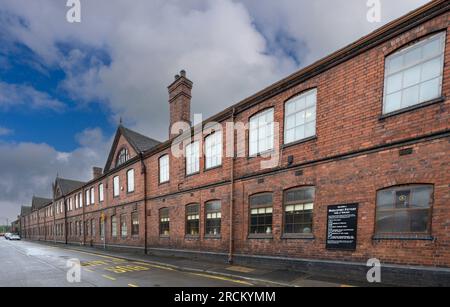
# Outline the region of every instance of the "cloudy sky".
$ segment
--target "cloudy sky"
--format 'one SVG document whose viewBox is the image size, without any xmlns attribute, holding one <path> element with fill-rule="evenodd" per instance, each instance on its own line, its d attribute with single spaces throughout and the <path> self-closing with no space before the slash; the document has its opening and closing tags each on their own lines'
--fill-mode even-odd
<svg viewBox="0 0 450 307">
<path fill-rule="evenodd" d="M 392 20 L 428 2 L 427 0 L 381 0 L 381 23 L 367 22 L 367 0 L 135 0 L 81 0 L 81 23 L 68 23 L 66 19 L 66 0 L 0 0 L 0 224 L 17 214 L 21 204 L 29 204 L 32 194 L 50 197 L 51 183 L 57 173 L 62 177 L 84 180 L 90 179 L 92 165 L 103 166 L 120 116 L 127 126 L 159 140 L 165 140 L 168 129 L 167 86 L 182 68 L 194 82 L 192 111 L 207 117 L 340 48 Z"/>
</svg>

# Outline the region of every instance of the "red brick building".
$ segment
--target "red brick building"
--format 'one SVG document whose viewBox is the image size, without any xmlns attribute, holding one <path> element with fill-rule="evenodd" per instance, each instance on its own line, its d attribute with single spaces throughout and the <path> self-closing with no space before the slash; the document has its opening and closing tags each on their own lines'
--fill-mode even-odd
<svg viewBox="0 0 450 307">
<path fill-rule="evenodd" d="M 119 126 L 105 169 L 94 168 L 93 179 L 86 183 L 57 178 L 54 183 L 52 200 L 34 199 L 31 213 L 21 215 L 22 232 L 27 239 L 115 248 L 127 248 L 153 253 L 179 253 L 227 258 L 233 260 L 253 259 L 278 261 L 284 263 L 304 262 L 325 264 L 338 262 L 364 263 L 372 257 L 389 264 L 450 268 L 450 101 L 449 1 L 436 0 L 393 22 L 221 112 L 202 123 L 217 122 L 220 129 L 210 133 L 193 129 L 180 136 L 176 125 L 167 141 L 161 143 L 124 127 Z M 180 121 L 190 123 L 191 90 L 193 85 L 183 70 L 169 87 L 170 128 Z M 333 205 L 357 204 L 356 223 L 353 230 L 333 242 L 331 226 L 327 217 Z M 175 157 L 170 147 L 178 142 L 184 143 L 187 157 Z M 229 123 L 241 123 L 249 127 L 244 133 L 227 129 Z M 263 167 L 264 152 L 278 159 L 269 167 Z M 226 141 L 232 134 L 234 146 L 232 155 L 227 155 Z M 350 248 L 341 248 L 346 243 L 357 244 Z M 185 142 L 193 135 L 194 141 Z"/>
</svg>

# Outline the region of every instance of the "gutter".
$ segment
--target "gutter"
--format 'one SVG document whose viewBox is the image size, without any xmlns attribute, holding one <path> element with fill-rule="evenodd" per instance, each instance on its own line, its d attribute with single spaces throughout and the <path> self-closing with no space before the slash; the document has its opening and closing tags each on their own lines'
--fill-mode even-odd
<svg viewBox="0 0 450 307">
<path fill-rule="evenodd" d="M 144 162 L 144 157 L 142 152 L 140 152 L 139 157 L 140 155 L 141 167 L 141 173 L 144 177 L 144 232 L 145 230 L 144 237 L 144 254 L 147 254 L 148 248 L 147 227 L 148 229 L 147 222 L 147 175 L 146 166 Z"/>
<path fill-rule="evenodd" d="M 233 223 L 234 205 L 234 172 L 235 154 L 234 147 L 233 149 L 233 156 L 231 157 L 230 178 L 230 190 L 229 215 L 230 213 L 229 220 L 229 224 L 230 222 L 229 228 L 230 232 L 229 237 L 229 248 L 228 263 L 233 263 L 234 241 Z M 235 117 L 235 108 L 233 108 L 231 115 L 231 120 L 234 125 Z M 232 131 L 233 135 L 233 148 L 234 146 L 234 127 Z"/>
</svg>

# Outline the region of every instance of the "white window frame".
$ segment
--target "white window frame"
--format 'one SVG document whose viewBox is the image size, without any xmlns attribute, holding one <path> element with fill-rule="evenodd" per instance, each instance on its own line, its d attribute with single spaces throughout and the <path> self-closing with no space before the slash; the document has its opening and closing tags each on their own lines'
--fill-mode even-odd
<svg viewBox="0 0 450 307">
<path fill-rule="evenodd" d="M 216 167 L 222 166 L 222 150 L 223 152 L 222 143 L 222 131 L 218 130 L 209 135 L 205 139 L 205 169 L 210 169 Z"/>
<path fill-rule="evenodd" d="M 289 100 L 285 104 L 284 139 L 284 144 L 289 144 L 313 137 L 316 135 L 316 121 L 317 99 L 317 89 L 311 89 Z"/>
<path fill-rule="evenodd" d="M 83 206 L 83 194 L 81 191 L 78 195 L 79 199 L 79 205 L 81 209 Z"/>
<path fill-rule="evenodd" d="M 187 145 L 185 150 L 186 154 L 186 175 L 191 175 L 199 172 L 200 170 L 200 144 L 198 140 Z"/>
<path fill-rule="evenodd" d="M 113 179 L 113 196 L 116 197 L 120 196 L 120 181 L 119 176 L 115 176 Z"/>
<path fill-rule="evenodd" d="M 445 48 L 446 32 L 444 31 L 420 40 L 415 43 L 396 52 L 386 57 L 385 62 L 384 88 L 383 103 L 383 114 L 388 114 L 421 104 L 441 97 L 442 93 L 443 75 Z M 427 64 L 439 64 L 439 75 L 434 75 L 428 76 L 425 70 Z M 438 90 L 436 95 L 424 95 L 426 89 L 425 85 L 437 86 Z M 433 43 L 442 44 L 435 46 L 439 48 L 439 52 L 425 54 L 426 50 Z M 413 60 L 409 63 L 406 63 L 411 55 L 418 54 L 420 53 L 420 58 Z M 412 98 L 417 99 L 412 102 L 407 100 Z M 395 67 L 396 63 L 400 67 Z M 395 102 L 396 106 L 392 106 Z"/>
<path fill-rule="evenodd" d="M 167 155 L 161 156 L 159 159 L 159 182 L 162 183 L 169 182 L 170 178 L 170 158 L 168 154 Z"/>
<path fill-rule="evenodd" d="M 91 187 L 90 190 L 90 200 L 92 205 L 96 204 L 95 203 L 95 194 L 94 187 Z"/>
<path fill-rule="evenodd" d="M 135 190 L 135 173 L 134 169 L 129 169 L 127 172 L 127 192 L 130 193 L 134 192 Z"/>
<path fill-rule="evenodd" d="M 268 152 L 274 149 L 274 112 L 274 108 L 270 108 L 253 115 L 249 120 L 249 156 L 253 157 L 263 153 Z"/>
<path fill-rule="evenodd" d="M 99 183 L 98 193 L 99 191 L 99 202 L 103 202 L 104 200 L 104 186 L 102 182 L 100 185 Z"/>
<path fill-rule="evenodd" d="M 89 206 L 91 204 L 90 199 L 90 191 L 89 189 L 85 191 L 86 205 L 87 206 Z"/>
</svg>

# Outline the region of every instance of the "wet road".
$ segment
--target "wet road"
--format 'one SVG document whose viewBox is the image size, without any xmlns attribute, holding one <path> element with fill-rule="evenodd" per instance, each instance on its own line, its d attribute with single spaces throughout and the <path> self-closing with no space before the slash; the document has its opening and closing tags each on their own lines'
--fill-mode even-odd
<svg viewBox="0 0 450 307">
<path fill-rule="evenodd" d="M 24 241 L 10 241 L 0 238 L 0 287 L 167 287 L 226 287 L 253 286 L 253 284 L 247 281 L 206 274 L 200 274 L 178 271 L 171 268 L 141 262 L 131 261 L 104 255 L 67 249 L 63 246 L 59 247 Z"/>
</svg>

